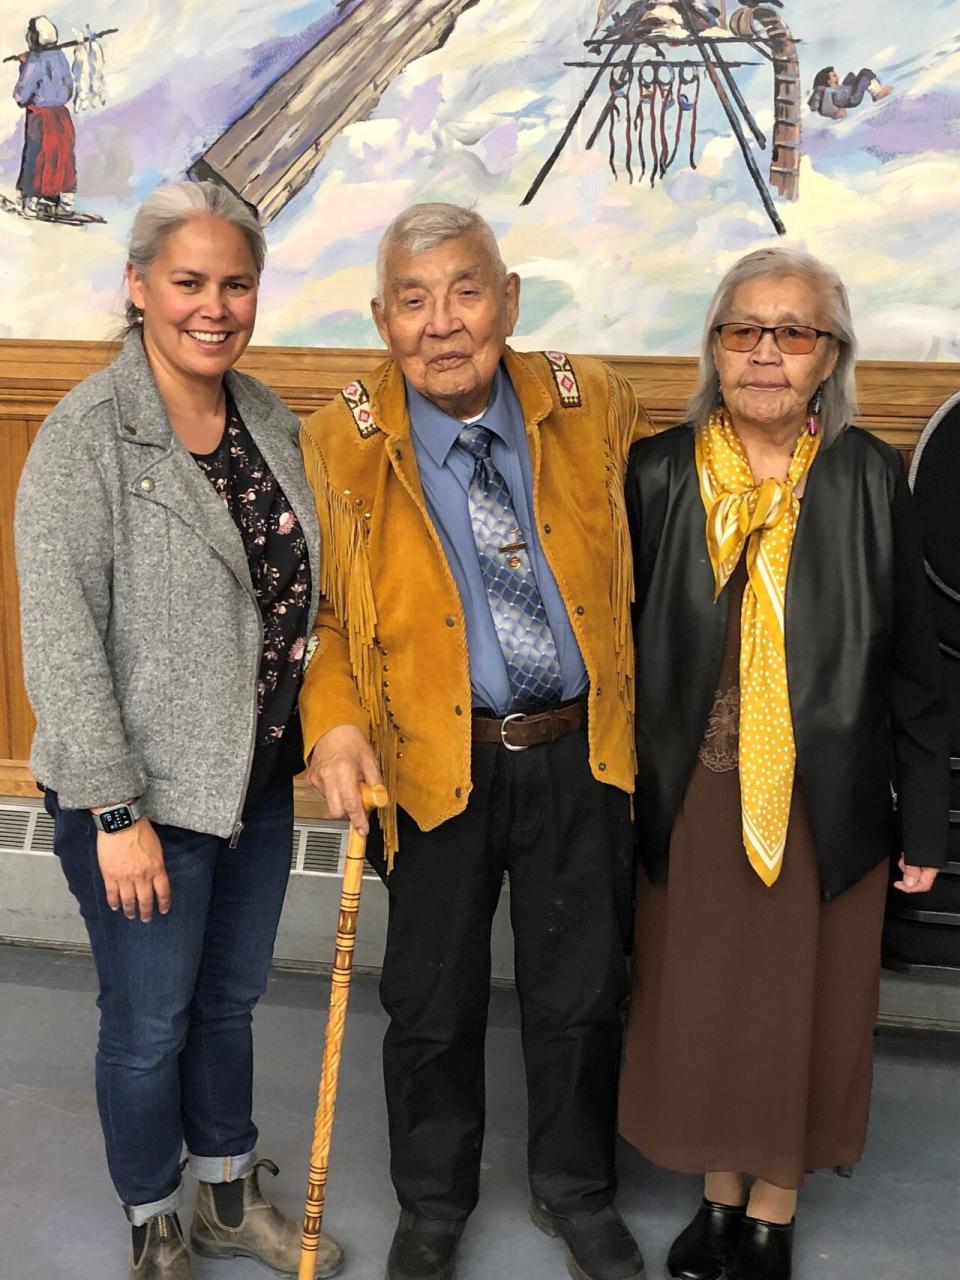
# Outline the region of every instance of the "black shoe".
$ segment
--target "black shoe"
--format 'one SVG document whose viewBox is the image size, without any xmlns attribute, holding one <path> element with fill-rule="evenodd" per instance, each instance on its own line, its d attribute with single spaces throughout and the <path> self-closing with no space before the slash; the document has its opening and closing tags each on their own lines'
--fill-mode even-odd
<svg viewBox="0 0 960 1280">
<path fill-rule="evenodd" d="M 792 1272 L 792 1250 L 794 1223 L 776 1224 L 744 1216 L 739 1242 L 731 1265 L 727 1272 L 727 1280 L 790 1280 Z"/>
<path fill-rule="evenodd" d="M 667 1260 L 668 1273 L 679 1280 L 718 1280 L 736 1248 L 745 1212 L 745 1207 L 720 1204 L 703 1199 L 696 1215 L 675 1240 L 670 1249 Z"/>
<path fill-rule="evenodd" d="M 427 1219 L 402 1209 L 387 1261 L 386 1280 L 450 1280 L 454 1273 L 456 1252 L 466 1220 L 447 1220 Z"/>
<path fill-rule="evenodd" d="M 538 1228 L 551 1237 L 561 1237 L 567 1245 L 567 1268 L 574 1280 L 644 1280 L 645 1272 L 643 1260 L 637 1245 L 625 1223 L 614 1207 L 609 1206 L 595 1212 L 572 1216 L 556 1215 L 540 1202 L 534 1200 L 530 1212 L 531 1219 Z"/>
</svg>

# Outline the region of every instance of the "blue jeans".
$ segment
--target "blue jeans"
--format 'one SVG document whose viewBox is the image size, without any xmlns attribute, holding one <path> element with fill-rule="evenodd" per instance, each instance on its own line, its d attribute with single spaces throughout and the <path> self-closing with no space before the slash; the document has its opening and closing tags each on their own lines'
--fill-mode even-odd
<svg viewBox="0 0 960 1280">
<path fill-rule="evenodd" d="M 96 855 L 96 831 L 89 811 L 60 808 L 55 792 L 46 791 L 45 806 L 55 823 L 54 847 L 86 924 L 99 979 L 100 1032 L 96 1060 L 97 1099 L 111 1178 L 132 1223 L 177 1208 L 180 1195 L 180 1156 L 185 1141 L 196 1174 L 213 1183 L 241 1176 L 254 1162 L 257 1131 L 252 1119 L 252 1010 L 265 988 L 291 862 L 293 810 L 291 782 L 268 789 L 244 814 L 244 828 L 235 850 L 225 839 L 156 823 L 171 886 L 171 907 L 166 917 L 156 913 L 147 924 L 109 908 Z"/>
</svg>

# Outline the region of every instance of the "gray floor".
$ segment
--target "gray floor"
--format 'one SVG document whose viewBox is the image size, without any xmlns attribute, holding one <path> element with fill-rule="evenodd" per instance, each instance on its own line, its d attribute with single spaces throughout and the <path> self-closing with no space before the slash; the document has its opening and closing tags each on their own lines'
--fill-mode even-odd
<svg viewBox="0 0 960 1280">
<path fill-rule="evenodd" d="M 121 1280 L 126 1274 L 126 1229 L 104 1169 L 92 1084 L 92 1056 L 96 1026 L 92 964 L 86 957 L 22 947 L 0 947 L 0 1280 Z M 810 1179 L 801 1201 L 795 1280 L 957 1280 L 960 1243 L 957 1209 L 960 1171 L 960 1035 L 886 1031 L 878 1039 L 872 1126 L 865 1160 L 851 1181 L 821 1173 Z M 389 1182 L 379 1058 L 383 1021 L 373 979 L 355 978 L 349 1018 L 325 1225 L 347 1245 L 349 1280 L 380 1280 L 397 1212 Z M 523 1165 L 524 1103 L 514 994 L 501 990 L 493 992 L 488 1043 L 488 1124 L 481 1203 L 464 1235 L 457 1280 L 564 1280 L 561 1248 L 538 1233 L 526 1219 Z M 256 1017 L 258 1114 L 262 1151 L 282 1167 L 271 1191 L 291 1212 L 302 1200 L 328 987 L 325 980 L 311 975 L 277 972 Z M 626 1146 L 622 1147 L 620 1206 L 646 1252 L 651 1280 L 664 1276 L 665 1250 L 698 1201 L 698 1181 L 654 1168 Z M 196 1262 L 196 1280 L 249 1280 L 269 1274 L 252 1263 Z"/>
</svg>

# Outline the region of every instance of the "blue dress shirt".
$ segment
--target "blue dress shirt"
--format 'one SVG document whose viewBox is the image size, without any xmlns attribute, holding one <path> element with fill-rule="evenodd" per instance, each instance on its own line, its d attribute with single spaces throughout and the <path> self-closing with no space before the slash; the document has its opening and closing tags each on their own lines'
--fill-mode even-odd
<svg viewBox="0 0 960 1280">
<path fill-rule="evenodd" d="M 437 531 L 458 588 L 465 616 L 474 704 L 505 715 L 511 708 L 511 696 L 506 664 L 495 628 L 480 567 L 468 504 L 468 491 L 474 468 L 474 459 L 455 443 L 464 423 L 446 413 L 406 382 L 406 391 L 412 438 L 428 512 Z M 514 390 L 501 364 L 493 382 L 490 401 L 485 412 L 476 421 L 492 432 L 491 459 L 506 481 L 557 648 L 564 700 L 577 697 L 587 687 L 587 674 L 567 610 L 545 556 L 532 517 L 534 508 L 532 468 L 522 411 Z"/>
</svg>

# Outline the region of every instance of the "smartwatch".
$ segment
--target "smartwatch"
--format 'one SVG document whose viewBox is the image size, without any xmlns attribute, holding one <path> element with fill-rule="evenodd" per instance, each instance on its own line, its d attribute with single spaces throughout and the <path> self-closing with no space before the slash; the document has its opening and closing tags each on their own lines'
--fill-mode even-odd
<svg viewBox="0 0 960 1280">
<path fill-rule="evenodd" d="M 110 834 L 116 833 L 130 828 L 145 814 L 146 810 L 142 798 L 137 798 L 125 804 L 114 806 L 92 815 L 95 826 L 101 831 Z"/>
</svg>

